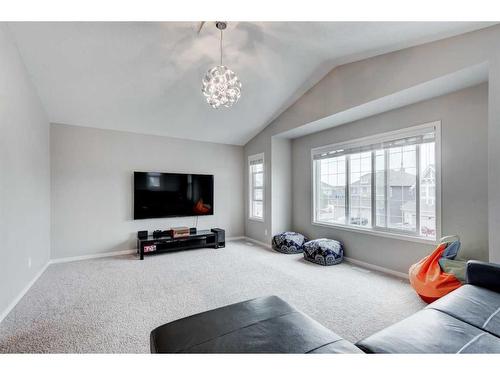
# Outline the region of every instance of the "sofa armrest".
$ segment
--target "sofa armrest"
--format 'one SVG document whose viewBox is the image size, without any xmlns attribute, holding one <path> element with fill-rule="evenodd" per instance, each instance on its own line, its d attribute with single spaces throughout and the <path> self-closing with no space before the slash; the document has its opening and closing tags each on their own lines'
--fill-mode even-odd
<svg viewBox="0 0 500 375">
<path fill-rule="evenodd" d="M 466 269 L 466 283 L 489 289 L 500 293 L 500 264 L 489 263 L 485 262 L 471 260 L 467 262 Z"/>
</svg>

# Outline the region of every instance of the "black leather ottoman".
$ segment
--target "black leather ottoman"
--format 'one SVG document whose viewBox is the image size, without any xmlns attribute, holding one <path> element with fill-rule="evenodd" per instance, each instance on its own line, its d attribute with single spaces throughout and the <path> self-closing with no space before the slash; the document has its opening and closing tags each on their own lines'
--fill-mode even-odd
<svg viewBox="0 0 500 375">
<path fill-rule="evenodd" d="M 153 330 L 150 337 L 152 353 L 362 353 L 358 348 L 304 314 L 298 311 L 276 296 L 270 296 L 242 302 L 194 315 L 165 324 Z"/>
</svg>

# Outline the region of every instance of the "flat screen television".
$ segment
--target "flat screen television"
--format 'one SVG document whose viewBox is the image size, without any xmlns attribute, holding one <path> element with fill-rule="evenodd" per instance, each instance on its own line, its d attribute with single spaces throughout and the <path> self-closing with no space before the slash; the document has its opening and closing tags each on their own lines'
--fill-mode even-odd
<svg viewBox="0 0 500 375">
<path fill-rule="evenodd" d="M 166 173 L 148 172 L 134 172 L 134 219 L 160 218 L 167 217 L 213 215 L 214 209 L 214 191 L 213 187 L 214 175 Z"/>
</svg>

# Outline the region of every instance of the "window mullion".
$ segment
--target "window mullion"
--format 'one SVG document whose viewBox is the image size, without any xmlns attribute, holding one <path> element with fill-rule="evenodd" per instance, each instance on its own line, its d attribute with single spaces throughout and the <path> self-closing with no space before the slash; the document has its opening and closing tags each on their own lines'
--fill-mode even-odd
<svg viewBox="0 0 500 375">
<path fill-rule="evenodd" d="M 250 179 L 250 196 L 249 203 L 250 217 L 254 217 L 253 201 L 254 193 L 254 177 L 253 166 L 251 166 Z"/>
<path fill-rule="evenodd" d="M 376 172 L 375 174 L 376 164 L 375 151 L 372 151 L 371 154 L 371 226 L 372 228 L 376 227 L 376 189 L 375 185 L 376 183 Z"/>
<path fill-rule="evenodd" d="M 384 190 L 385 192 L 384 197 L 384 201 L 385 223 L 385 228 L 389 228 L 389 220 L 388 203 L 389 189 L 390 189 L 388 181 L 389 161 L 389 150 L 385 148 L 384 153 Z"/>
<path fill-rule="evenodd" d="M 252 219 L 264 220 L 264 215 L 263 213 L 265 196 L 264 198 L 265 185 L 264 178 L 264 160 L 258 154 L 253 156 L 249 156 L 249 195 L 248 199 L 249 209 L 249 217 Z M 261 205 L 262 213 L 258 215 L 254 205 L 259 204 Z M 262 199 L 255 199 L 256 193 L 259 189 L 262 193 Z M 257 176 L 261 177 L 262 181 L 262 185 L 256 186 Z M 257 159 L 257 155 L 259 158 Z"/>
<path fill-rule="evenodd" d="M 252 176 L 252 194 L 251 199 L 252 213 L 252 217 L 256 217 L 256 213 L 254 210 L 254 205 L 255 199 L 254 201 L 255 187 L 256 177 L 256 173 L 257 172 L 253 171 Z"/>
<path fill-rule="evenodd" d="M 321 162 L 319 161 L 315 161 L 313 162 L 314 174 L 314 195 L 313 199 L 314 207 L 313 206 L 314 214 L 314 220 L 319 220 L 318 212 L 319 208 L 319 199 L 321 192 L 321 181 L 320 176 L 321 170 L 320 172 Z"/>
<path fill-rule="evenodd" d="M 416 197 L 415 196 L 416 202 L 416 235 L 420 235 L 421 231 L 420 224 L 421 226 L 420 220 L 421 222 L 420 213 L 420 144 L 416 145 L 416 187 L 415 191 Z"/>
<path fill-rule="evenodd" d="M 344 224 L 349 225 L 350 223 L 350 155 L 346 155 L 346 169 L 345 167 L 346 173 L 346 183 L 345 204 L 345 211 L 346 223 Z"/>
<path fill-rule="evenodd" d="M 432 202 L 436 205 L 435 211 L 438 211 L 438 186 L 431 192 L 433 182 L 424 178 L 424 173 L 434 164 L 439 164 L 430 147 L 421 142 L 431 143 L 431 129 L 423 128 L 414 131 L 416 135 L 410 137 L 406 131 L 404 139 L 398 135 L 387 135 L 387 143 L 380 143 L 378 138 L 357 140 L 350 143 L 335 145 L 335 150 L 320 148 L 312 150 L 313 206 L 313 223 L 343 227 L 342 223 L 349 227 L 363 227 L 367 230 L 386 232 L 403 235 L 431 238 L 434 225 L 439 227 L 438 212 L 435 219 L 429 213 L 429 217 L 421 215 L 427 214 L 427 206 L 424 198 L 429 197 L 429 210 L 432 210 Z M 392 163 L 399 157 L 404 158 L 400 168 L 394 164 L 395 170 L 391 170 Z M 371 167 L 370 175 L 366 181 L 366 165 Z M 260 180 L 263 174 L 256 173 L 252 177 Z M 340 209 L 342 204 L 345 205 L 343 218 Z M 344 168 L 345 176 L 340 176 L 340 168 Z M 253 187 L 255 192 L 261 193 L 260 187 Z M 371 190 L 368 198 L 365 193 L 367 188 Z M 260 209 L 262 202 L 258 201 L 256 209 Z M 339 184 L 340 179 L 344 179 L 344 186 Z M 367 226 L 366 219 L 371 220 L 371 225 Z M 363 165 L 360 174 L 356 171 Z M 356 170 L 355 174 L 351 175 L 351 170 Z M 411 184 L 413 191 L 407 188 Z M 413 209 L 415 209 L 415 218 L 413 218 Z M 428 226 L 429 230 L 422 234 Z M 352 207 L 357 208 L 353 213 Z M 434 193 L 433 201 L 430 197 Z M 407 217 L 410 212 L 412 217 Z"/>
</svg>

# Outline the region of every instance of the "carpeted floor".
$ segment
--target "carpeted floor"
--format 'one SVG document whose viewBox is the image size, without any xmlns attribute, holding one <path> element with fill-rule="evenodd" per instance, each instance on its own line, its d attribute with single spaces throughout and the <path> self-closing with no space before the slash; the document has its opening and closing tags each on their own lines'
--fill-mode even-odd
<svg viewBox="0 0 500 375">
<path fill-rule="evenodd" d="M 232 241 L 223 249 L 203 249 L 146 257 L 144 261 L 138 261 L 133 255 L 51 265 L 19 303 L 0 325 L 0 352 L 86 353 L 149 352 L 149 332 L 158 325 L 189 315 L 228 304 L 265 295 L 278 295 L 293 305 L 345 338 L 354 342 L 410 315 L 424 306 L 406 281 L 356 267 L 346 263 L 330 267 L 323 267 L 305 262 L 300 255 L 284 255 L 244 241 Z"/>
</svg>

